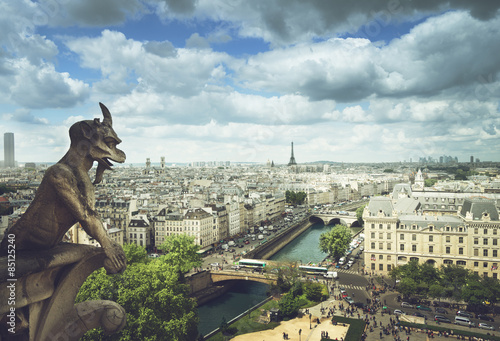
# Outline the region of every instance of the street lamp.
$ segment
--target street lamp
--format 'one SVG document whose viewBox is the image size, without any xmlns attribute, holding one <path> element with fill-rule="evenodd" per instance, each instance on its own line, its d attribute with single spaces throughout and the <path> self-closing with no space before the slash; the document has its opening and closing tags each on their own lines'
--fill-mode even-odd
<svg viewBox="0 0 500 341">
<path fill-rule="evenodd" d="M 310 329 L 312 329 L 311 321 L 312 315 L 313 314 L 309 313 L 310 323 Z"/>
</svg>

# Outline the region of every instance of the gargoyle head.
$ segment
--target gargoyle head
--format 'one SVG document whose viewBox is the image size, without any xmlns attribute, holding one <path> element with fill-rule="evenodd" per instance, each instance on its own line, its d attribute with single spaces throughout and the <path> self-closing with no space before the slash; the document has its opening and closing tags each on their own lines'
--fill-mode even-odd
<svg viewBox="0 0 500 341">
<path fill-rule="evenodd" d="M 104 118 L 101 123 L 99 118 L 77 122 L 70 127 L 71 148 L 75 148 L 81 156 L 86 157 L 98 162 L 98 165 L 94 184 L 101 182 L 105 170 L 112 170 L 113 165 L 110 160 L 120 163 L 124 162 L 126 158 L 125 152 L 115 147 L 122 142 L 115 132 L 112 127 L 112 118 L 110 113 L 106 106 L 99 102 Z"/>
</svg>

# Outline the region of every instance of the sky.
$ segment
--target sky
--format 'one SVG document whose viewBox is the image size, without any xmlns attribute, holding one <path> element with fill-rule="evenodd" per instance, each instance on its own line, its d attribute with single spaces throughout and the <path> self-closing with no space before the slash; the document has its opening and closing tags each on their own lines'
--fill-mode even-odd
<svg viewBox="0 0 500 341">
<path fill-rule="evenodd" d="M 299 163 L 319 161 L 350 162 L 406 162 L 424 157 L 452 156 L 465 163 L 473 156 L 483 161 L 500 161 L 500 1 L 376 0 L 347 1 L 343 0 L 106 0 L 0 0 L 0 133 L 13 132 L 15 136 L 15 155 L 18 162 L 57 162 L 69 147 L 68 128 L 77 121 L 102 117 L 98 103 L 103 102 L 113 115 L 113 128 L 123 141 L 119 146 L 127 155 L 127 163 L 159 162 L 163 155 L 169 164 L 198 161 L 267 162 L 286 165 L 290 157 L 290 142 L 294 143 L 295 160 Z"/>
</svg>

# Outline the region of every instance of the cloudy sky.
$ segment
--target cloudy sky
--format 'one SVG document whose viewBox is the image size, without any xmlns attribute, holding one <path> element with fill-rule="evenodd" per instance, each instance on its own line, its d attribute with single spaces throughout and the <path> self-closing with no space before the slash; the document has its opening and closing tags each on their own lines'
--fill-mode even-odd
<svg viewBox="0 0 500 341">
<path fill-rule="evenodd" d="M 259 0 L 40 0 L 0 0 L 0 132 L 15 133 L 16 160 L 20 162 L 56 162 L 69 147 L 68 129 L 75 121 L 100 117 L 99 101 L 105 103 L 113 115 L 115 130 L 124 142 L 119 146 L 127 153 L 127 163 L 143 163 L 148 156 L 155 163 L 164 155 L 168 163 L 217 160 L 287 163 L 290 155 L 290 141 L 294 142 L 296 160 L 300 163 L 321 160 L 352 162 L 415 161 L 420 157 L 450 155 L 465 163 L 473 155 L 481 160 L 500 161 L 500 1 L 374 0 L 347 1 Z"/>
</svg>

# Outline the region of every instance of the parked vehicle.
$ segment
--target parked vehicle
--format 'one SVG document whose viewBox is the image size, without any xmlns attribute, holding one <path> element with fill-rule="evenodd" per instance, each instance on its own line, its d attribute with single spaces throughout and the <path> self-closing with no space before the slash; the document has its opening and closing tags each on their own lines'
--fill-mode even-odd
<svg viewBox="0 0 500 341">
<path fill-rule="evenodd" d="M 455 318 L 455 322 L 454 323 L 458 325 L 471 326 L 475 326 L 475 324 L 467 317 L 460 316 L 456 316 Z"/>
<path fill-rule="evenodd" d="M 416 306 L 416 309 L 427 311 L 431 311 L 433 310 L 429 307 L 423 305 L 420 305 Z"/>
<path fill-rule="evenodd" d="M 478 324 L 478 327 L 484 329 L 490 330 L 494 330 L 494 326 L 491 325 L 483 322 L 482 322 Z"/>
<path fill-rule="evenodd" d="M 494 322 L 494 319 L 491 317 L 487 315 L 481 314 L 477 315 L 477 318 L 482 320 L 487 321 Z"/>
<path fill-rule="evenodd" d="M 437 313 L 444 314 L 448 314 L 447 310 L 443 308 L 439 307 L 437 307 L 436 309 L 435 307 L 435 312 Z"/>
<path fill-rule="evenodd" d="M 405 315 L 407 314 L 403 311 L 398 309 L 396 309 L 392 312 L 396 315 Z"/>
<path fill-rule="evenodd" d="M 473 318 L 473 314 L 470 313 L 465 311 L 460 311 L 460 310 L 456 312 L 456 314 L 457 316 L 466 317 L 470 319 L 471 318 Z"/>
<path fill-rule="evenodd" d="M 450 323 L 451 323 L 451 320 L 448 318 L 444 316 L 440 315 L 435 315 L 435 321 L 439 322 Z"/>
<path fill-rule="evenodd" d="M 401 307 L 411 308 L 415 308 L 413 307 L 415 306 L 407 302 L 402 302 L 401 305 Z"/>
</svg>

